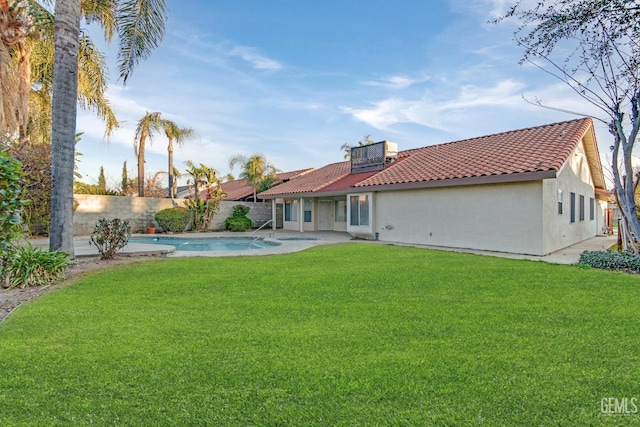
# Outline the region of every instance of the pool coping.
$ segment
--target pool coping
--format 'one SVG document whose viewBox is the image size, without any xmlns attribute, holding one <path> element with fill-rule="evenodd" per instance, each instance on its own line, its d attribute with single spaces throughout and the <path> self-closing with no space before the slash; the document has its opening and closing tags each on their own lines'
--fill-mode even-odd
<svg viewBox="0 0 640 427">
<path fill-rule="evenodd" d="M 226 238 L 255 237 L 281 244 L 278 246 L 260 249 L 221 251 L 177 251 L 175 247 L 170 245 L 135 243 L 128 243 L 117 255 L 127 256 L 143 255 L 165 257 L 195 257 L 256 256 L 281 254 L 301 251 L 311 247 L 326 244 L 352 242 L 350 235 L 346 233 L 332 232 L 304 233 L 304 239 L 299 232 L 265 230 L 264 232 L 255 233 L 251 232 L 216 232 L 159 234 L 163 237 L 200 239 L 205 238 Z M 90 243 L 89 236 L 74 238 L 74 249 L 76 258 L 93 257 L 100 256 L 97 248 Z M 132 237 L 152 237 L 148 234 L 132 234 Z"/>
</svg>

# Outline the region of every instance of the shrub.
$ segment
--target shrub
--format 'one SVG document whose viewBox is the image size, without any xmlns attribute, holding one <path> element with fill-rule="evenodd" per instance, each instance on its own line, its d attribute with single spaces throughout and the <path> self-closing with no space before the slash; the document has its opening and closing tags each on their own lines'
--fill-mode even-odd
<svg viewBox="0 0 640 427">
<path fill-rule="evenodd" d="M 51 213 L 50 211 L 51 201 L 51 144 L 43 144 L 24 141 L 13 141 L 9 143 L 8 153 L 20 162 L 24 176 L 24 198 L 33 202 L 25 206 L 22 213 L 23 223 L 27 225 L 30 234 L 47 234 L 49 230 Z"/>
<path fill-rule="evenodd" d="M 252 221 L 245 216 L 234 216 L 228 217 L 225 221 L 225 228 L 230 231 L 246 231 L 252 227 Z"/>
<path fill-rule="evenodd" d="M 24 200 L 24 173 L 20 162 L 16 159 L 10 156 L 4 151 L 0 149 L 0 190 L 0 278 L 7 280 L 5 271 L 9 264 L 13 249 L 14 241 L 22 237 L 21 224 L 22 222 L 21 215 L 25 206 L 28 205 L 28 201 Z"/>
<path fill-rule="evenodd" d="M 181 232 L 186 230 L 190 219 L 190 213 L 188 209 L 184 207 L 177 207 L 175 208 L 170 208 L 159 211 L 155 215 L 155 220 L 163 231 L 176 232 Z"/>
<path fill-rule="evenodd" d="M 246 216 L 250 210 L 250 207 L 245 205 L 235 205 L 233 208 L 233 212 L 232 216 L 237 217 Z"/>
<path fill-rule="evenodd" d="M 252 227 L 252 221 L 246 216 L 250 209 L 248 206 L 242 205 L 235 205 L 233 208 L 233 215 L 225 220 L 225 228 L 230 231 L 245 231 Z"/>
<path fill-rule="evenodd" d="M 110 220 L 104 218 L 100 218 L 95 227 L 94 231 L 91 236 L 90 243 L 95 244 L 100 254 L 102 259 L 113 259 L 119 250 L 126 245 L 131 234 L 131 228 L 127 220 L 122 220 L 117 218 Z"/>
<path fill-rule="evenodd" d="M 640 256 L 629 251 L 615 251 L 603 250 L 601 251 L 585 251 L 580 255 L 579 262 L 581 264 L 590 265 L 591 267 L 604 269 L 630 271 L 640 273 Z"/>
<path fill-rule="evenodd" d="M 5 279 L 9 288 L 23 288 L 26 286 L 41 286 L 51 284 L 59 278 L 63 276 L 67 268 L 75 262 L 66 253 L 56 251 L 52 252 L 38 248 L 34 248 L 30 243 L 26 246 L 14 247 L 8 263 L 5 269 Z"/>
</svg>

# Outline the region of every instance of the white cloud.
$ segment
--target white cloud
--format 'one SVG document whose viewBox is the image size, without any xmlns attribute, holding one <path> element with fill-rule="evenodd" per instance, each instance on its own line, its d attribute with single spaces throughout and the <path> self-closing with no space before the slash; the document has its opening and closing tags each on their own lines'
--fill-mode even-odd
<svg viewBox="0 0 640 427">
<path fill-rule="evenodd" d="M 241 58 L 252 65 L 255 69 L 272 70 L 278 70 L 282 68 L 282 64 L 277 61 L 260 54 L 256 48 L 244 46 L 235 46 L 228 51 L 229 55 Z"/>
<path fill-rule="evenodd" d="M 448 117 L 455 113 L 490 106 L 497 106 L 504 107 L 522 102 L 520 94 L 524 86 L 512 80 L 504 80 L 491 87 L 480 87 L 473 85 L 462 86 L 452 100 L 430 92 L 425 93 L 421 99 L 407 99 L 395 97 L 376 102 L 372 108 L 360 108 L 342 107 L 343 112 L 350 114 L 355 119 L 363 122 L 377 129 L 384 130 L 397 123 L 412 123 L 442 130 L 448 130 L 444 123 L 448 122 Z M 440 102 L 435 98 L 441 98 Z"/>
<path fill-rule="evenodd" d="M 379 81 L 375 81 L 371 80 L 363 82 L 364 85 L 387 88 L 390 89 L 405 89 L 415 84 L 424 82 L 429 80 L 429 76 L 423 76 L 415 78 L 410 77 L 401 75 L 396 75 L 383 78 Z"/>
</svg>

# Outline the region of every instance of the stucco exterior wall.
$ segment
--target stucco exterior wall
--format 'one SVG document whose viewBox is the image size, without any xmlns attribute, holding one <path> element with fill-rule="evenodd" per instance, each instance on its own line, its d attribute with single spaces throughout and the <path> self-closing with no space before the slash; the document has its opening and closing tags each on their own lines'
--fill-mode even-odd
<svg viewBox="0 0 640 427">
<path fill-rule="evenodd" d="M 542 181 L 534 181 L 521 183 L 481 185 L 398 191 L 386 191 L 376 193 L 374 208 L 374 232 L 379 232 L 379 239 L 384 241 L 409 243 L 539 255 L 543 255 Z"/>
<path fill-rule="evenodd" d="M 597 232 L 597 216 L 603 217 L 602 207 L 595 199 L 594 184 L 582 142 L 576 146 L 556 178 L 543 181 L 544 207 L 544 219 L 543 226 L 544 240 L 543 253 L 547 254 L 558 250 L 595 236 Z M 570 222 L 571 206 L 571 193 L 575 193 L 575 222 Z M 558 214 L 558 190 L 562 190 L 563 200 L 563 214 Z M 579 201 L 581 195 L 585 197 L 584 220 L 580 220 L 580 210 Z M 594 199 L 594 219 L 590 220 L 590 199 Z"/>
<path fill-rule="evenodd" d="M 76 194 L 73 199 L 79 203 L 74 215 L 74 235 L 88 235 L 92 233 L 99 218 L 119 218 L 129 220 L 134 233 L 142 232 L 148 223 L 153 221 L 155 213 L 161 210 L 174 207 L 184 207 L 184 199 L 148 198 Z M 211 230 L 224 230 L 224 220 L 232 214 L 234 206 L 239 204 L 249 206 L 250 210 L 248 216 L 254 222 L 254 226 L 259 226 L 271 219 L 272 215 L 272 203 L 262 203 L 227 201 L 222 201 L 219 212 L 214 218 Z M 278 217 L 282 216 L 282 207 L 278 206 Z"/>
</svg>

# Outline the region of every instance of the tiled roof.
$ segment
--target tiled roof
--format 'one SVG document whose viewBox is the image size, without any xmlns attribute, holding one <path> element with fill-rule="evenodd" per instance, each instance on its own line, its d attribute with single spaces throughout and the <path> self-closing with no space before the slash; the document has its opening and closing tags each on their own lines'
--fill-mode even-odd
<svg viewBox="0 0 640 427">
<path fill-rule="evenodd" d="M 290 194 L 305 193 L 317 191 L 330 184 L 350 174 L 350 161 L 336 163 L 330 164 L 321 168 L 310 171 L 302 176 L 279 185 L 261 193 L 260 196 L 274 196 L 286 194 Z"/>
<path fill-rule="evenodd" d="M 238 180 L 228 181 L 221 184 L 222 190 L 228 194 L 222 198 L 224 200 L 239 200 L 253 195 L 253 189 L 247 180 L 239 179 Z M 294 171 L 277 173 L 276 178 L 280 181 L 285 181 L 285 182 L 303 175 L 313 170 L 312 168 L 303 169 Z"/>
<path fill-rule="evenodd" d="M 228 181 L 221 184 L 222 190 L 227 193 L 223 198 L 223 200 L 238 200 L 253 194 L 253 190 L 250 184 L 245 180 L 236 180 L 232 181 Z"/>
<path fill-rule="evenodd" d="M 302 169 L 294 171 L 286 172 L 281 172 L 277 174 L 277 178 L 280 180 L 285 182 L 298 177 L 306 174 L 313 170 L 313 168 L 305 168 L 307 169 Z"/>
<path fill-rule="evenodd" d="M 464 178 L 518 174 L 529 172 L 559 171 L 571 152 L 592 124 L 590 119 L 575 120 L 513 131 L 420 148 L 402 157 L 394 164 L 377 174 L 356 184 L 355 187 L 360 187 Z"/>
<path fill-rule="evenodd" d="M 420 185 L 444 184 L 460 179 L 479 178 L 496 179 L 507 176 L 514 180 L 525 179 L 523 174 L 550 173 L 559 171 L 572 151 L 583 137 L 592 147 L 587 149 L 591 157 L 598 157 L 596 138 L 587 133 L 593 130 L 592 119 L 585 118 L 496 134 L 398 152 L 398 159 L 381 171 L 350 175 L 350 162 L 335 163 L 313 171 L 297 179 L 280 185 L 260 194 L 265 198 L 314 192 L 325 193 L 361 189 L 365 187 L 390 186 L 405 184 Z M 604 188 L 599 157 L 592 166 L 601 170 L 591 170 L 597 187 Z"/>
</svg>

